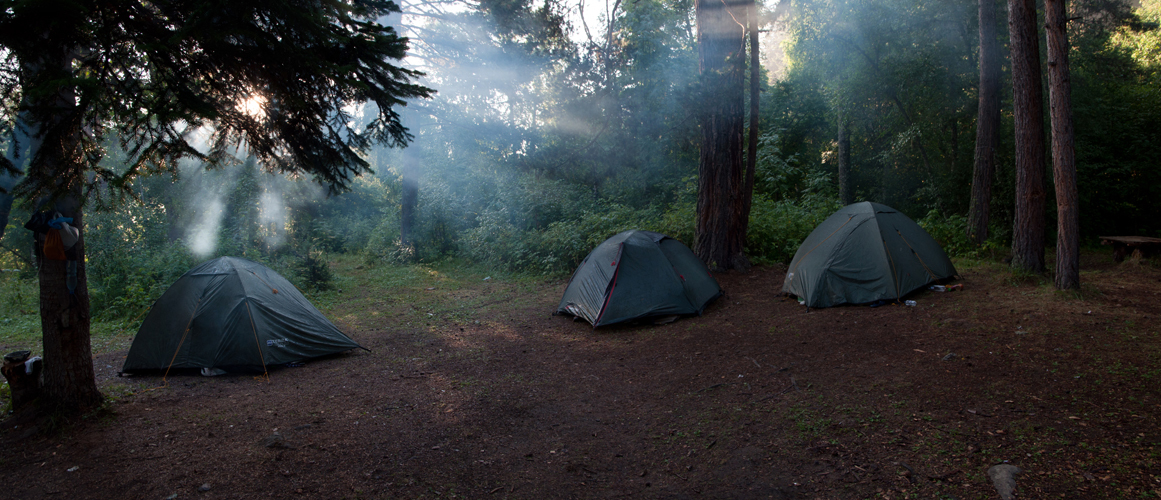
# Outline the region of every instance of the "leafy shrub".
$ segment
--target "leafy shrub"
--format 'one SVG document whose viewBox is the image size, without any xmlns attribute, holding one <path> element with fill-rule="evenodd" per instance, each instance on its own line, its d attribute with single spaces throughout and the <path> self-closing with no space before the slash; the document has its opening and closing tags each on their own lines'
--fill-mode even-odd
<svg viewBox="0 0 1161 500">
<path fill-rule="evenodd" d="M 404 246 L 401 241 L 398 214 L 392 217 L 381 221 L 378 225 L 368 236 L 365 246 L 362 250 L 364 264 L 373 265 L 380 263 L 401 264 L 415 262 L 414 246 Z"/>
<path fill-rule="evenodd" d="M 506 208 L 484 210 L 477 218 L 475 227 L 466 230 L 462 233 L 460 242 L 463 255 L 476 262 L 498 268 L 516 268 L 515 263 L 524 252 L 521 231 L 512 223 L 510 211 Z"/>
<path fill-rule="evenodd" d="M 170 241 L 166 232 L 165 209 L 159 205 L 146 205 L 134 204 L 122 207 L 116 211 L 96 212 L 87 217 L 85 233 L 86 270 L 93 314 L 102 319 L 128 319 L 140 317 L 170 285 L 197 262 L 180 241 Z"/>
<path fill-rule="evenodd" d="M 753 202 L 746 244 L 746 254 L 757 263 L 768 262 L 778 262 L 789 263 L 802 242 L 818 225 L 840 207 L 840 203 L 835 199 L 822 196 L 808 196 L 801 203 L 788 200 L 774 201 L 767 197 L 755 195 Z"/>
<path fill-rule="evenodd" d="M 303 288 L 318 291 L 325 291 L 332 288 L 334 277 L 329 265 L 325 252 L 318 250 L 312 250 L 301 254 L 293 267 L 293 276 L 298 284 Z"/>
<path fill-rule="evenodd" d="M 599 211 L 585 211 L 578 219 L 554 222 L 545 231 L 538 233 L 539 239 L 535 242 L 533 254 L 537 256 L 537 262 L 526 262 L 528 270 L 541 273 L 556 274 L 571 273 L 590 251 L 609 237 L 626 230 L 639 229 L 663 232 L 658 211 L 653 208 L 636 209 L 618 204 L 612 204 Z"/>
<path fill-rule="evenodd" d="M 480 215 L 477 226 L 462 232 L 462 254 L 473 261 L 504 270 L 516 270 L 541 274 L 568 274 L 596 246 L 612 235 L 631 229 L 662 230 L 658 213 L 654 208 L 636 209 L 616 204 L 611 204 L 599 211 L 585 211 L 576 218 L 552 222 L 543 230 L 533 229 L 521 231 L 513 222 L 507 209 L 491 210 Z"/>
<path fill-rule="evenodd" d="M 968 222 L 965 216 L 956 214 L 944 215 L 937 209 L 932 209 L 922 219 L 915 221 L 929 233 L 950 257 L 969 257 L 976 258 L 1002 251 L 1006 247 L 995 232 L 989 231 L 993 235 L 982 246 L 978 246 L 967 237 L 966 230 Z"/>
</svg>

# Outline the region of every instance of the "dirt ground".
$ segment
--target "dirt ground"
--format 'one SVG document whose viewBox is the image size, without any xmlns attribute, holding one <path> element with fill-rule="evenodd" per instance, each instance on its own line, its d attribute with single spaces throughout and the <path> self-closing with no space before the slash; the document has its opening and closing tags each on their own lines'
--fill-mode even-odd
<svg viewBox="0 0 1161 500">
<path fill-rule="evenodd" d="M 488 499 L 594 498 L 723 499 L 999 498 L 985 471 L 1005 462 L 1023 469 L 1016 479 L 1021 498 L 1156 498 L 1161 496 L 1161 270 L 1147 265 L 1113 263 L 1107 252 L 1084 256 L 1081 293 L 1058 293 L 1040 277 L 1014 277 L 1000 263 L 958 263 L 963 291 L 916 294 L 918 305 L 811 310 L 777 296 L 785 270 L 776 266 L 717 276 L 727 293 L 700 316 L 665 324 L 601 328 L 552 314 L 565 284 L 439 277 L 376 286 L 354 279 L 324 308 L 349 335 L 369 349 L 269 372 L 269 378 L 246 375 L 117 377 L 124 349 L 96 357 L 99 384 L 111 399 L 105 410 L 45 438 L 5 424 L 0 437 L 0 499 L 457 498 Z M 371 274 L 350 264 L 338 263 L 339 275 Z"/>
</svg>

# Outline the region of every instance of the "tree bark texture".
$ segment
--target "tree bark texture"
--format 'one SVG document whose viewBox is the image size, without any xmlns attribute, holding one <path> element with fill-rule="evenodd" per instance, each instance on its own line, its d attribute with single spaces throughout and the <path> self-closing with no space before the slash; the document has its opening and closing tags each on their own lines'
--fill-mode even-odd
<svg viewBox="0 0 1161 500">
<path fill-rule="evenodd" d="M 746 158 L 746 167 L 743 196 L 742 235 L 748 234 L 748 224 L 752 206 L 752 195 L 755 183 L 757 151 L 758 147 L 760 119 L 760 64 L 758 15 L 756 2 L 751 0 L 748 11 L 748 28 L 750 56 L 749 64 L 750 76 L 750 86 L 749 91 L 750 99 L 749 110 L 750 114 Z"/>
<path fill-rule="evenodd" d="M 995 0 L 979 0 L 979 96 L 974 159 L 974 166 L 967 231 L 968 239 L 981 246 L 988 238 L 991 192 L 995 174 L 996 158 L 999 142 L 1001 76 L 1000 71 L 1001 57 L 996 38 L 996 9 Z"/>
<path fill-rule="evenodd" d="M 90 332 L 90 308 L 84 252 L 83 214 L 78 202 L 79 196 L 58 202 L 54 208 L 64 216 L 73 218 L 72 226 L 83 229 L 75 246 L 76 260 L 52 260 L 42 257 L 39 271 L 40 301 L 44 354 L 44 364 L 41 407 L 49 411 L 76 414 L 100 404 L 103 398 L 96 385 L 92 359 Z M 72 294 L 68 288 L 69 264 L 75 265 L 76 284 Z"/>
<path fill-rule="evenodd" d="M 1014 102 L 1014 117 L 1016 160 L 1016 193 L 1011 266 L 1018 270 L 1037 273 L 1044 271 L 1045 195 L 1045 156 L 1041 74 L 1035 0 L 1009 0 L 1009 24 Z"/>
<path fill-rule="evenodd" d="M 846 206 L 854 203 L 854 195 L 852 187 L 850 156 L 850 133 L 849 120 L 845 111 L 840 110 L 839 119 L 837 146 L 838 150 L 838 179 L 840 200 L 842 205 Z"/>
<path fill-rule="evenodd" d="M 1045 18 L 1048 60 L 1053 172 L 1058 216 L 1057 227 L 1055 286 L 1062 290 L 1079 288 L 1079 228 L 1078 195 L 1071 102 L 1070 70 L 1068 59 L 1067 18 L 1064 0 L 1045 0 Z"/>
<path fill-rule="evenodd" d="M 694 251 L 712 270 L 746 269 L 750 266 L 744 255 L 745 229 L 744 213 L 745 186 L 743 157 L 745 48 L 744 39 L 746 16 L 749 0 L 698 0 L 696 4 L 697 32 L 703 104 L 698 114 L 702 140 L 699 168 L 697 214 L 697 233 Z"/>
<path fill-rule="evenodd" d="M 36 148 L 26 153 L 41 163 L 39 177 L 47 186 L 37 203 L 36 210 L 51 210 L 74 220 L 69 224 L 79 230 L 78 238 L 72 248 L 65 251 L 66 260 L 54 260 L 47 255 L 39 255 L 40 314 L 42 323 L 43 373 L 40 407 L 48 412 L 64 415 L 77 415 L 100 404 L 103 398 L 96 385 L 91 352 L 90 331 L 90 308 L 84 248 L 83 190 L 77 179 L 85 178 L 72 170 L 81 168 L 83 156 L 76 88 L 62 83 L 62 76 L 70 75 L 75 51 L 71 49 L 62 49 L 34 64 L 23 64 L 21 78 L 40 83 L 43 88 L 56 88 L 53 93 L 37 97 L 28 108 L 36 111 L 30 118 L 37 121 Z"/>
</svg>

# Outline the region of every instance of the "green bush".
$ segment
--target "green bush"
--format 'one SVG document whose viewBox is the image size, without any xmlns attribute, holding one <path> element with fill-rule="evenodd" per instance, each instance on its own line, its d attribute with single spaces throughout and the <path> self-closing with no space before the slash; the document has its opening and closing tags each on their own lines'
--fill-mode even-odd
<svg viewBox="0 0 1161 500">
<path fill-rule="evenodd" d="M 292 276 L 300 288 L 316 291 L 326 291 L 333 287 L 334 276 L 330 269 L 326 253 L 320 250 L 312 250 L 299 255 L 293 267 L 293 272 Z"/>
<path fill-rule="evenodd" d="M 415 258 L 414 251 L 414 246 L 404 246 L 401 241 L 398 214 L 390 218 L 380 221 L 378 225 L 368 236 L 365 246 L 362 250 L 363 259 L 365 264 L 374 265 L 379 263 L 402 264 L 414 262 Z"/>
<path fill-rule="evenodd" d="M 986 241 L 983 246 L 978 246 L 967 237 L 966 230 L 968 222 L 965 216 L 956 214 L 944 215 L 937 209 L 932 209 L 921 219 L 916 222 L 932 236 L 943 248 L 950 257 L 966 257 L 977 258 L 1003 250 L 1005 246 L 995 232 L 990 232 L 994 235 Z"/>
<path fill-rule="evenodd" d="M 481 214 L 477 219 L 478 225 L 463 232 L 461 240 L 462 255 L 481 264 L 508 271 L 521 271 L 539 274 L 566 274 L 572 272 L 589 251 L 611 236 L 628 229 L 662 230 L 661 218 L 654 208 L 636 209 L 611 203 L 600 211 L 585 211 L 575 218 L 552 222 L 544 229 L 521 230 L 514 223 L 507 209 L 493 210 Z"/>
<path fill-rule="evenodd" d="M 841 207 L 837 200 L 823 196 L 807 196 L 801 203 L 789 200 L 773 201 L 765 196 L 755 196 L 752 207 L 745 252 L 756 263 L 782 262 L 789 263 L 800 245 L 816 226 Z"/>
<path fill-rule="evenodd" d="M 87 276 L 93 314 L 100 319 L 131 319 L 141 316 L 170 285 L 196 263 L 196 259 L 190 255 L 180 240 L 169 241 L 166 229 L 164 208 L 158 205 L 134 204 L 122 207 L 115 211 L 95 212 L 86 219 L 85 235 Z"/>
</svg>

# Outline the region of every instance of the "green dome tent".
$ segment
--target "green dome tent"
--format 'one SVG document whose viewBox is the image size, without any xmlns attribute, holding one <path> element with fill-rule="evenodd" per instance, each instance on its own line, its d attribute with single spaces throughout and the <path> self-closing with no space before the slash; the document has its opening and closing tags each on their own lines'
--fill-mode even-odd
<svg viewBox="0 0 1161 500">
<path fill-rule="evenodd" d="M 927 232 L 905 215 L 887 206 L 870 202 L 861 202 L 841 208 L 819 225 L 806 239 L 796 253 L 788 269 L 782 291 L 796 296 L 809 307 L 821 308 L 844 304 L 859 304 L 885 300 L 896 300 L 933 282 L 953 277 L 958 274 L 944 251 Z"/>
<path fill-rule="evenodd" d="M 689 248 L 677 240 L 659 233 L 631 229 L 611 237 L 592 250 L 574 273 L 565 291 L 556 313 L 569 314 L 586 320 L 596 327 L 637 319 L 674 315 L 701 314 L 708 303 L 721 295 L 721 289 L 706 267 Z"/>
<path fill-rule="evenodd" d="M 335 327 L 289 282 L 269 268 L 243 258 L 221 257 L 196 266 L 181 277 L 154 303 L 133 341 L 122 371 L 183 369 L 265 371 L 268 366 L 296 362 L 362 347 Z"/>
</svg>

